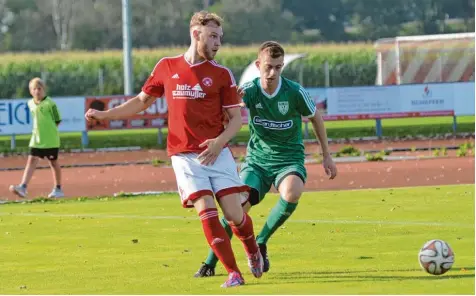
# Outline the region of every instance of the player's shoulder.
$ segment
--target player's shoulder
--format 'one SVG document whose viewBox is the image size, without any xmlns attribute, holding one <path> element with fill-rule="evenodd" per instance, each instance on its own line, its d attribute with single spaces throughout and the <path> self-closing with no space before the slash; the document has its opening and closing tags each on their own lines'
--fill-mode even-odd
<svg viewBox="0 0 476 296">
<path fill-rule="evenodd" d="M 242 89 L 247 90 L 251 90 L 249 91 L 256 90 L 259 88 L 259 78 L 256 78 L 252 80 L 244 83 L 241 86 Z"/>
<path fill-rule="evenodd" d="M 46 96 L 43 103 L 49 107 L 52 107 L 56 105 L 54 101 L 50 96 Z"/>
<path fill-rule="evenodd" d="M 162 63 L 176 62 L 182 59 L 183 58 L 183 54 L 179 54 L 181 55 L 171 56 L 167 56 L 160 58 L 157 64 Z"/>
<path fill-rule="evenodd" d="M 297 93 L 305 89 L 297 82 L 287 78 L 283 77 L 281 77 L 282 81 L 281 83 L 283 88 L 287 89 L 289 91 L 295 92 Z"/>
<path fill-rule="evenodd" d="M 231 70 L 227 67 L 219 63 L 215 60 L 210 60 L 207 62 L 219 71 L 223 71 L 230 72 L 231 74 Z"/>
<path fill-rule="evenodd" d="M 216 61 L 214 60 L 208 60 L 209 64 L 212 66 L 215 71 L 220 72 L 220 75 L 225 75 L 221 77 L 230 77 L 231 80 L 233 85 L 236 85 L 236 82 L 233 74 L 231 70 L 227 67 L 222 65 Z"/>
<path fill-rule="evenodd" d="M 160 58 L 154 67 L 153 71 L 152 72 L 156 71 L 159 67 L 163 67 L 164 65 L 176 63 L 182 59 L 183 58 L 183 54 L 179 54 L 181 55 L 173 56 L 167 56 Z"/>
</svg>

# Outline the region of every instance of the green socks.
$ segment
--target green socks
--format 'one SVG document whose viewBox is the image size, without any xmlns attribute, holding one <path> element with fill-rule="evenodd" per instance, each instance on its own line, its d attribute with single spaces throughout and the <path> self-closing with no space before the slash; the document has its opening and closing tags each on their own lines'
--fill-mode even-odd
<svg viewBox="0 0 476 296">
<path fill-rule="evenodd" d="M 291 215 L 297 207 L 297 203 L 290 203 L 286 201 L 281 197 L 272 210 L 266 222 L 261 231 L 257 237 L 257 244 L 266 244 L 269 239 L 273 234 Z M 208 256 L 204 263 L 212 267 L 216 267 L 218 259 L 213 252 L 211 248 L 208 255 Z M 223 216 L 220 221 L 225 230 L 230 238 L 234 235 L 226 219 Z"/>
<path fill-rule="evenodd" d="M 286 201 L 281 197 L 278 202 L 272 210 L 266 222 L 261 231 L 257 237 L 257 244 L 266 244 L 269 239 L 272 235 L 291 215 L 297 207 L 297 203 L 290 203 Z"/>
</svg>

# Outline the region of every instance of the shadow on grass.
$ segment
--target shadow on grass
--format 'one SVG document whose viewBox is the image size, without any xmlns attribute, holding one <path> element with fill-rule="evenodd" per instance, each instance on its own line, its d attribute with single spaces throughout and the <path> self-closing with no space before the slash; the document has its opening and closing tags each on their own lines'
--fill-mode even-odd
<svg viewBox="0 0 476 296">
<path fill-rule="evenodd" d="M 393 270 L 361 270 L 339 271 L 320 271 L 298 272 L 283 272 L 269 273 L 269 279 L 279 279 L 286 280 L 287 283 L 320 282 L 341 282 L 364 281 L 395 281 L 418 280 L 440 280 L 474 278 L 475 276 L 474 272 L 466 274 L 453 274 L 450 270 L 447 274 L 439 276 L 434 276 L 426 274 L 420 276 L 410 275 L 406 276 L 398 275 L 377 275 L 379 274 L 372 275 L 369 273 L 402 272 L 415 272 L 419 271 L 424 272 L 420 269 L 397 269 Z M 475 267 L 459 267 L 453 269 L 458 271 L 463 268 L 467 271 L 474 271 Z M 292 279 L 299 280 L 294 282 L 292 281 Z"/>
</svg>

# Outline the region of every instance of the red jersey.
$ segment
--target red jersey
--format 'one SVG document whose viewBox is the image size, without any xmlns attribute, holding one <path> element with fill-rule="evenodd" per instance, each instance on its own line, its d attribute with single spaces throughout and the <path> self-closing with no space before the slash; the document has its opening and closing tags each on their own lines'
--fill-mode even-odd
<svg viewBox="0 0 476 296">
<path fill-rule="evenodd" d="M 192 65 L 181 55 L 177 57 L 164 57 L 156 65 L 151 75 L 147 80 L 142 88 L 143 92 L 154 97 L 160 97 L 165 94 L 168 107 L 168 128 L 167 151 L 169 156 L 186 152 L 201 152 L 207 148 L 198 147 L 204 140 L 215 138 L 221 134 L 224 130 L 223 122 L 224 118 L 223 108 L 239 107 L 239 99 L 233 74 L 230 70 L 214 61 L 205 61 Z"/>
</svg>

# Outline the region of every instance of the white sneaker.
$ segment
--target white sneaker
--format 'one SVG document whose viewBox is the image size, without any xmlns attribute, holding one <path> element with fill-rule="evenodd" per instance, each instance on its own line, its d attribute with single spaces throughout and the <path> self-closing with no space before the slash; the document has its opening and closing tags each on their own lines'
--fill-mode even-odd
<svg viewBox="0 0 476 296">
<path fill-rule="evenodd" d="M 9 189 L 10 191 L 11 192 L 22 198 L 25 198 L 27 196 L 27 192 L 26 188 L 20 185 L 10 185 Z"/>
<path fill-rule="evenodd" d="M 63 191 L 61 190 L 63 189 L 54 188 L 48 196 L 48 198 L 60 198 L 65 196 Z"/>
</svg>

